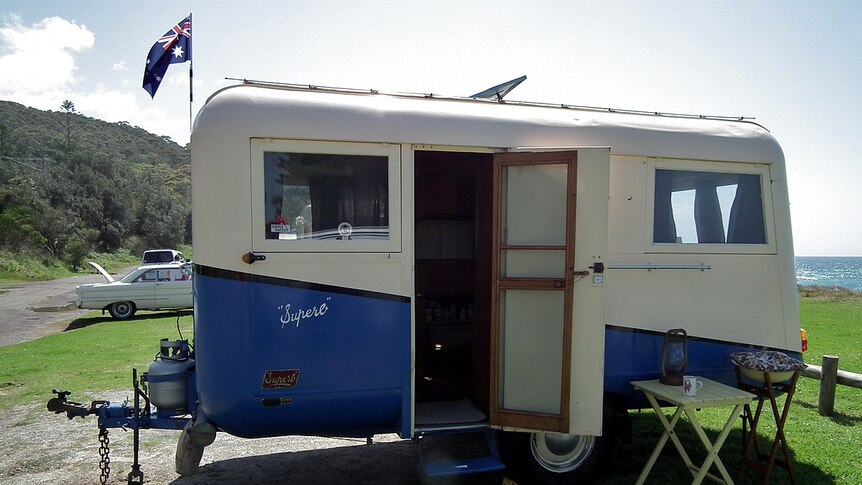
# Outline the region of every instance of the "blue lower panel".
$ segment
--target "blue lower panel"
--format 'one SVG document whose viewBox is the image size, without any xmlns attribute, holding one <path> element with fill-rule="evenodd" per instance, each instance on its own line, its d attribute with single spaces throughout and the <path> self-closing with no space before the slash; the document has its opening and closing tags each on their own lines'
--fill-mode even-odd
<svg viewBox="0 0 862 485">
<path fill-rule="evenodd" d="M 661 333 L 608 325 L 606 329 L 605 342 L 605 391 L 628 397 L 632 407 L 644 407 L 648 405 L 642 393 L 635 391 L 631 385 L 631 381 L 654 379 L 660 377 L 661 360 L 665 334 Z M 688 336 L 686 374 L 700 376 L 734 386 L 736 385 L 736 376 L 734 366 L 729 359 L 732 352 L 762 350 L 766 347 Z M 769 349 L 782 351 L 801 359 L 801 354 L 781 349 Z"/>
<path fill-rule="evenodd" d="M 402 394 L 398 388 L 393 390 L 313 393 L 300 393 L 296 392 L 274 393 L 266 397 L 255 397 L 241 404 L 235 412 L 213 415 L 206 413 L 220 428 L 234 435 L 247 438 L 287 435 L 321 435 L 366 437 L 375 434 L 397 432 L 401 417 L 401 402 Z"/>
<path fill-rule="evenodd" d="M 442 462 L 438 462 L 426 463 L 423 468 L 426 474 L 430 477 L 444 477 L 461 475 L 479 473 L 487 473 L 504 470 L 505 466 L 496 456 L 488 456 L 487 457 L 458 459 Z"/>
<path fill-rule="evenodd" d="M 361 436 L 385 432 L 397 432 L 406 436 L 410 429 L 410 303 L 406 298 L 259 277 L 198 267 L 195 282 L 196 299 L 195 342 L 198 396 L 201 408 L 212 422 L 228 433 L 243 437 L 257 437 L 302 434 Z"/>
</svg>

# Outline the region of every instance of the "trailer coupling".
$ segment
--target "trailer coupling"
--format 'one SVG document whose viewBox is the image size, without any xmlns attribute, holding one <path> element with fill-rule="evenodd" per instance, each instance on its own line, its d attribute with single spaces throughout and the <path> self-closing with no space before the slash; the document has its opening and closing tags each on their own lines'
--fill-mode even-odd
<svg viewBox="0 0 862 485">
<path fill-rule="evenodd" d="M 71 391 L 52 389 L 55 396 L 48 401 L 46 409 L 57 414 L 65 413 L 69 419 L 94 415 L 98 417 L 100 449 L 100 483 L 104 484 L 108 483 L 110 472 L 110 465 L 108 428 L 119 428 L 133 431 L 134 462 L 127 478 L 129 484 L 144 484 L 144 475 L 140 468 L 139 458 L 140 440 L 139 429 L 170 429 L 181 430 L 192 420 L 188 414 L 178 415 L 176 410 L 162 410 L 151 404 L 150 399 L 138 378 L 137 369 L 133 369 L 134 400 L 131 404 L 127 401 L 121 404 L 113 403 L 106 400 L 94 400 L 88 405 L 68 400 Z M 143 374 L 143 380 L 147 380 L 147 374 Z"/>
<path fill-rule="evenodd" d="M 53 389 L 52 393 L 56 394 L 56 397 L 50 399 L 47 404 L 47 409 L 57 414 L 66 412 L 69 419 L 76 417 L 84 417 L 89 415 L 98 413 L 100 408 L 106 406 L 110 406 L 110 402 L 103 400 L 93 400 L 89 408 L 80 403 L 70 401 L 66 398 L 72 393 L 70 391 Z"/>
</svg>

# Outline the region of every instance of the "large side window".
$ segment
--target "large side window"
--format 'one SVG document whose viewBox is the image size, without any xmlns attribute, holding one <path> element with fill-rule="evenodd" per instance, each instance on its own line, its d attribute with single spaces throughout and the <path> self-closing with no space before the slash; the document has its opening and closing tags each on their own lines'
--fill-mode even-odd
<svg viewBox="0 0 862 485">
<path fill-rule="evenodd" d="M 764 220 L 764 206 L 760 174 L 751 174 L 661 169 L 656 168 L 655 173 L 653 243 L 700 244 L 767 244 Z"/>
<path fill-rule="evenodd" d="M 389 240 L 389 228 L 388 157 L 382 156 L 281 152 L 264 151 L 264 190 L 265 228 L 266 239 L 294 240 L 310 239 L 315 240 Z"/>
</svg>

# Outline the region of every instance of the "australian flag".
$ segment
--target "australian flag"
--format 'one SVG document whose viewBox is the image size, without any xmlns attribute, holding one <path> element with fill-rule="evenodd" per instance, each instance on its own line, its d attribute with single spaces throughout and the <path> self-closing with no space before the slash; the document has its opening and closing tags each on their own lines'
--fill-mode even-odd
<svg viewBox="0 0 862 485">
<path fill-rule="evenodd" d="M 149 52 L 146 63 L 143 81 L 143 87 L 153 98 L 170 64 L 187 62 L 191 60 L 191 50 L 192 46 L 191 35 L 191 15 L 174 26 L 153 45 Z"/>
</svg>

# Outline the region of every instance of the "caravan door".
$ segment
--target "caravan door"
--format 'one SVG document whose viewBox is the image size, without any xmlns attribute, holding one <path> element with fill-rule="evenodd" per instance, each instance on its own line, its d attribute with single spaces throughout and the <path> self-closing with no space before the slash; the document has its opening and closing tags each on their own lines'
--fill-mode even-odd
<svg viewBox="0 0 862 485">
<path fill-rule="evenodd" d="M 606 258 L 609 156 L 608 148 L 592 148 L 569 151 L 540 151 L 496 154 L 494 162 L 494 207 L 491 336 L 492 373 L 491 380 L 491 423 L 504 428 L 595 435 L 601 435 L 604 349 L 604 283 L 603 264 Z"/>
</svg>

